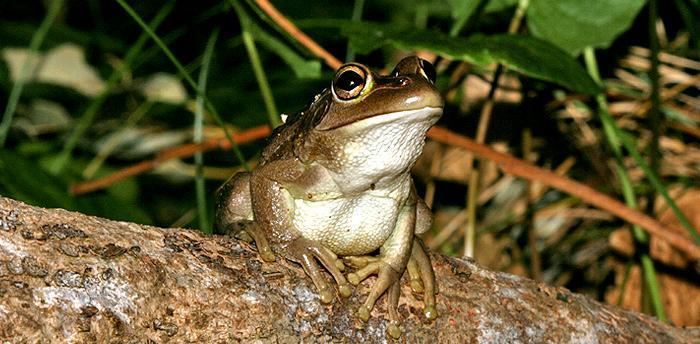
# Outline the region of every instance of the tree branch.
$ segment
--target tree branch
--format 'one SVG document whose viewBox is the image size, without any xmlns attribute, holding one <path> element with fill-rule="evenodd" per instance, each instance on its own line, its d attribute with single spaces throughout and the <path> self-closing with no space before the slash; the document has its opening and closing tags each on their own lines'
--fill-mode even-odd
<svg viewBox="0 0 700 344">
<path fill-rule="evenodd" d="M 92 217 L 59 209 L 49 210 L 31 206 L 5 198 L 0 198 L 0 340 L 19 342 L 134 342 L 213 342 L 254 341 L 273 342 L 326 341 L 386 342 L 383 301 L 379 304 L 368 324 L 363 324 L 352 315 L 368 291 L 368 284 L 361 285 L 351 298 L 322 306 L 309 280 L 300 268 L 284 261 L 263 264 L 249 245 L 225 236 L 206 237 L 194 231 L 182 229 L 164 229 Z M 400 310 L 405 320 L 402 326 L 403 338 L 409 342 L 573 342 L 690 342 L 698 338 L 699 331 L 672 327 L 647 316 L 604 305 L 569 291 L 511 275 L 486 270 L 472 262 L 433 254 L 433 260 L 439 282 L 438 309 L 441 315 L 433 324 L 421 320 L 421 302 L 411 295 L 408 285 L 403 287 Z"/>
</svg>

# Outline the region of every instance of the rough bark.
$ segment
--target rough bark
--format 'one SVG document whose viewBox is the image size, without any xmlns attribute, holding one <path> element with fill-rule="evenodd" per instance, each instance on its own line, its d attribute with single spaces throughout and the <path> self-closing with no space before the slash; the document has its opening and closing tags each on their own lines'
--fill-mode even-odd
<svg viewBox="0 0 700 344">
<path fill-rule="evenodd" d="M 108 220 L 58 209 L 49 210 L 31 206 L 5 198 L 0 198 L 0 340 L 12 342 L 181 342 L 216 343 L 260 341 L 290 343 L 303 342 L 390 342 L 385 333 L 384 309 L 382 298 L 368 324 L 363 324 L 352 315 L 368 291 L 367 281 L 349 298 L 327 306 L 320 303 L 311 283 L 300 268 L 288 262 L 262 263 L 249 245 L 225 236 L 206 237 L 192 230 L 158 228 Z M 490 342 L 495 343 L 544 342 L 644 342 L 657 343 L 698 341 L 699 331 L 673 327 L 646 316 L 605 305 L 569 291 L 511 275 L 487 270 L 470 261 L 432 255 L 439 282 L 438 309 L 441 315 L 436 322 L 428 323 L 421 320 L 421 302 L 411 295 L 408 285 L 403 287 L 400 310 L 404 317 L 402 342 Z"/>
</svg>

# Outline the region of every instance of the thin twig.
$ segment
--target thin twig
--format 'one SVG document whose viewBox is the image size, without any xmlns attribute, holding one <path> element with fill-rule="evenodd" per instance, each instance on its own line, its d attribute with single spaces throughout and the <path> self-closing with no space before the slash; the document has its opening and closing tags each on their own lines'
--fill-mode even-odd
<svg viewBox="0 0 700 344">
<path fill-rule="evenodd" d="M 668 243 L 686 254 L 692 259 L 700 259 L 700 248 L 690 241 L 652 218 L 628 207 L 619 201 L 596 190 L 586 185 L 525 162 L 510 155 L 498 152 L 485 145 L 477 143 L 471 139 L 441 127 L 432 127 L 428 133 L 428 137 L 436 141 L 455 146 L 461 147 L 473 153 L 480 158 L 495 162 L 506 173 L 532 181 L 537 181 L 577 197 L 586 203 L 609 212 L 630 223 L 638 225 L 651 234 Z"/>
<path fill-rule="evenodd" d="M 467 207 L 469 214 L 465 229 L 463 255 L 469 257 L 473 257 L 476 243 L 476 206 L 481 170 L 480 168 L 474 169 L 473 157 L 470 154 L 467 158 L 467 173 L 469 177 L 468 184 Z M 484 144 L 495 102 L 495 94 L 497 90 L 500 77 L 504 70 L 503 64 L 498 64 L 493 74 L 493 78 L 489 92 L 480 114 L 476 137 L 476 143 Z M 520 29 L 521 22 L 526 10 L 529 6 L 529 0 L 519 0 L 517 8 L 510 22 L 507 33 L 514 34 Z"/>
<path fill-rule="evenodd" d="M 652 172 L 659 176 L 661 155 L 659 141 L 662 134 L 663 121 L 661 115 L 660 83 L 659 78 L 659 41 L 656 26 L 658 15 L 658 5 L 657 0 L 649 0 L 649 12 L 648 25 L 651 55 L 650 56 L 650 68 L 648 74 L 651 86 L 650 101 L 651 105 L 647 116 L 648 124 L 652 134 L 651 141 L 649 145 L 649 165 Z M 652 188 L 647 195 L 647 199 L 646 212 L 651 215 L 654 213 L 656 198 L 656 192 Z"/>
<path fill-rule="evenodd" d="M 682 236 L 653 219 L 639 212 L 627 207 L 618 201 L 588 186 L 536 166 L 507 154 L 498 152 L 484 144 L 479 144 L 467 137 L 438 126 L 429 129 L 427 136 L 431 139 L 451 146 L 460 147 L 469 151 L 483 159 L 493 161 L 506 173 L 531 181 L 536 181 L 579 198 L 584 202 L 606 211 L 630 223 L 639 225 L 651 234 L 667 242 L 693 259 L 700 259 L 700 248 Z M 226 150 L 230 148 L 230 142 L 225 139 L 212 139 L 199 144 L 188 144 L 164 151 L 154 159 L 137 164 L 100 179 L 75 185 L 71 191 L 75 194 L 87 193 L 107 187 L 122 179 L 143 173 L 150 170 L 171 159 L 188 157 L 199 151 L 208 151 L 216 149 Z M 266 137 L 272 133 L 269 126 L 264 125 L 247 130 L 239 134 L 233 134 L 234 141 L 238 144 L 246 143 Z"/>
<path fill-rule="evenodd" d="M 542 281 L 542 270 L 541 257 L 537 246 L 537 236 L 534 223 L 534 213 L 530 210 L 533 205 L 532 200 L 534 186 L 532 182 L 527 181 L 524 196 L 526 207 L 524 223 L 527 229 L 527 234 L 528 244 L 530 251 L 530 271 L 532 279 L 538 281 Z M 533 139 L 532 134 L 529 128 L 525 128 L 523 131 L 522 146 L 522 157 L 524 161 L 528 161 L 533 149 Z"/>
<path fill-rule="evenodd" d="M 141 162 L 118 171 L 114 173 L 98 179 L 77 184 L 71 187 L 71 193 L 76 194 L 82 194 L 91 192 L 106 188 L 117 182 L 129 177 L 138 175 L 154 169 L 163 163 L 171 159 L 189 157 L 193 155 L 197 152 L 203 152 L 218 149 L 226 150 L 231 148 L 231 142 L 227 139 L 212 139 L 199 144 L 187 144 L 163 151 L 157 155 L 154 159 Z M 245 131 L 239 134 L 234 133 L 231 137 L 236 144 L 242 144 L 266 137 L 270 135 L 271 131 L 270 126 L 262 125 Z"/>
</svg>

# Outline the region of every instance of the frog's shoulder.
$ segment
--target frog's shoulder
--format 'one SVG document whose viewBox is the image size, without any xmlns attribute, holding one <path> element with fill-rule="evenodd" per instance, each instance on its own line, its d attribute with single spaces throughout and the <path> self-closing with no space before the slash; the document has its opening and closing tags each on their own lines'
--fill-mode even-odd
<svg viewBox="0 0 700 344">
<path fill-rule="evenodd" d="M 330 90 L 326 89 L 315 96 L 313 101 L 303 110 L 288 116 L 284 124 L 274 129 L 267 146 L 262 153 L 261 162 L 263 163 L 269 161 L 298 157 L 299 150 L 302 146 L 308 134 L 321 120 L 326 114 L 332 101 L 332 96 Z"/>
</svg>

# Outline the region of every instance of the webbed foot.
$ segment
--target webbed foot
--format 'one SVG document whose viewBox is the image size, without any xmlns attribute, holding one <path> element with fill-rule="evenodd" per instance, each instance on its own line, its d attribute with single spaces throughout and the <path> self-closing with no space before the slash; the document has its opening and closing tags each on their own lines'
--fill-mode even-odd
<svg viewBox="0 0 700 344">
<path fill-rule="evenodd" d="M 398 311 L 398 304 L 400 293 L 400 275 L 387 264 L 383 262 L 379 256 L 348 256 L 343 258 L 344 263 L 358 270 L 347 275 L 348 281 L 355 286 L 371 275 L 377 274 L 378 278 L 373 287 L 365 303 L 358 309 L 357 316 L 364 321 L 368 320 L 376 299 L 388 290 L 388 315 L 390 322 L 388 329 L 389 335 L 395 338 L 401 334 L 399 327 L 400 319 Z M 433 320 L 438 316 L 435 297 L 438 292 L 433 269 L 430 260 L 420 239 L 414 238 L 411 254 L 407 267 L 411 287 L 414 292 L 423 294 L 424 307 L 423 312 L 426 319 Z"/>
<path fill-rule="evenodd" d="M 391 289 L 388 301 L 388 312 L 391 321 L 399 321 L 398 312 L 398 303 L 400 291 L 400 273 L 379 258 L 366 256 L 360 257 L 348 257 L 347 262 L 354 266 L 362 266 L 356 271 L 348 274 L 348 280 L 352 285 L 357 285 L 367 278 L 372 275 L 377 275 L 377 279 L 374 283 L 366 300 L 363 305 L 358 308 L 357 316 L 364 321 L 368 321 L 371 312 L 378 298 L 390 289 Z"/>
</svg>

